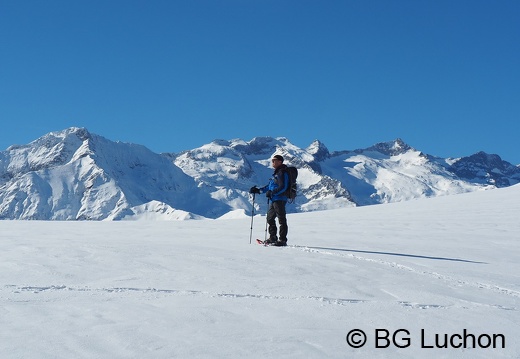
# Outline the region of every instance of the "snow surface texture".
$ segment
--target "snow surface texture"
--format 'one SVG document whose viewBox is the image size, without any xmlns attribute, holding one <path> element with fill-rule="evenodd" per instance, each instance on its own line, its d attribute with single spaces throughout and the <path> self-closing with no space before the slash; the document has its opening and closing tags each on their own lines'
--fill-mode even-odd
<svg viewBox="0 0 520 359">
<path fill-rule="evenodd" d="M 281 154 L 287 159 L 286 163 L 299 169 L 297 198 L 295 204 L 288 206 L 288 212 L 301 212 L 404 201 L 412 199 L 448 195 L 509 186 L 520 182 L 520 168 L 501 160 L 499 156 L 480 153 L 460 159 L 443 159 L 423 154 L 399 140 L 378 144 L 363 150 L 329 152 L 322 142 L 315 141 L 306 149 L 299 148 L 284 138 L 257 137 L 248 142 L 241 140 L 217 140 L 202 147 L 177 154 L 157 154 L 140 145 L 115 142 L 89 132 L 83 128 L 71 128 L 58 132 L 52 132 L 26 145 L 14 146 L 0 152 L 0 219 L 65 220 L 178 220 L 212 218 L 248 217 L 251 210 L 249 190 L 253 185 L 264 186 L 272 174 L 270 158 L 276 153 Z M 256 212 L 266 213 L 266 200 L 264 196 L 256 201 Z"/>
<path fill-rule="evenodd" d="M 0 221 L 0 352 L 3 358 L 424 358 L 520 358 L 520 221 L 520 189 L 519 185 L 501 189 L 389 204 L 289 215 L 289 247 L 279 248 L 249 244 L 250 221 L 246 219 L 227 220 L 110 222 Z M 463 331 L 484 339 L 498 333 L 505 338 L 505 349 L 499 339 L 496 348 L 462 348 L 421 348 L 435 345 L 435 335 L 463 335 Z M 376 348 L 375 332 L 383 329 L 393 332 L 404 328 L 396 337 L 396 344 L 407 347 Z M 347 345 L 346 336 L 352 329 L 363 329 L 368 337 L 364 347 L 356 349 Z M 263 238 L 265 217 L 257 216 L 254 220 L 254 238 Z M 425 338 L 421 345 L 421 329 Z M 462 343 L 456 336 L 455 345 Z"/>
</svg>

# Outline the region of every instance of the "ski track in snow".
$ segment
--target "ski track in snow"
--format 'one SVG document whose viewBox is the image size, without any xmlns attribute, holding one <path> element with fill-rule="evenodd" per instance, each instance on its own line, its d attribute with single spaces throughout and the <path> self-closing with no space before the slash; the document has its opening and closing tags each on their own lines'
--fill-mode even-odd
<svg viewBox="0 0 520 359">
<path fill-rule="evenodd" d="M 275 295 L 228 293 L 214 293 L 197 290 L 166 289 L 148 288 L 122 287 L 102 288 L 76 287 L 63 285 L 31 286 L 5 285 L 3 290 L 7 290 L 14 294 L 19 294 L 26 293 L 39 294 L 45 292 L 74 292 L 97 293 L 114 293 L 127 294 L 131 293 L 152 294 L 178 295 L 191 296 L 201 296 L 215 298 L 221 298 L 242 299 L 246 298 L 262 300 L 274 300 L 297 301 L 304 300 L 317 301 L 329 305 L 335 305 L 344 306 L 363 303 L 374 302 L 369 300 L 336 298 L 313 296 L 294 296 L 296 297 Z M 442 305 L 413 303 L 404 301 L 395 301 L 396 304 L 403 307 L 417 309 L 447 309 L 448 307 Z M 10 300 L 15 301 L 11 297 Z"/>
<path fill-rule="evenodd" d="M 62 285 L 53 285 L 43 286 L 5 284 L 3 290 L 13 294 L 34 293 L 32 294 L 67 292 L 102 293 L 107 294 L 117 293 L 125 295 L 130 293 L 193 296 L 200 296 L 212 298 L 218 298 L 270 300 L 296 301 L 305 300 L 322 302 L 323 304 L 344 306 L 356 304 L 374 302 L 370 300 L 323 297 L 319 296 L 294 296 L 272 295 L 245 293 L 233 293 L 211 292 L 200 290 L 123 287 L 117 287 L 97 288 Z M 390 261 L 370 258 L 351 253 L 339 253 L 334 249 L 295 245 L 289 245 L 285 249 L 294 249 L 309 253 L 358 260 L 386 266 L 395 269 L 440 280 L 452 287 L 469 287 L 486 290 L 520 299 L 520 292 L 490 284 L 466 281 L 432 271 L 419 270 L 409 266 Z M 417 309 L 446 309 L 452 306 L 415 303 L 397 300 L 396 304 L 402 307 Z M 518 311 L 517 307 L 507 307 L 500 305 L 488 305 L 488 306 L 503 310 Z M 16 301 L 13 297 L 7 300 Z M 345 252 L 346 250 L 336 250 Z"/>
<path fill-rule="evenodd" d="M 292 245 L 287 248 L 294 248 L 305 252 L 322 254 L 339 257 L 348 258 L 384 265 L 392 268 L 409 272 L 419 275 L 426 276 L 443 281 L 454 287 L 458 287 L 462 286 L 488 290 L 497 293 L 518 298 L 520 298 L 520 292 L 507 288 L 500 287 L 495 285 L 478 282 L 470 282 L 454 278 L 450 276 L 431 271 L 418 270 L 414 268 L 394 262 L 377 259 L 369 258 L 350 253 L 346 254 L 342 253 L 335 253 L 333 248 L 329 250 L 305 246 Z M 510 308 L 496 305 L 497 308 L 508 310 L 517 310 L 517 308 Z"/>
<path fill-rule="evenodd" d="M 74 292 L 91 292 L 114 293 L 131 293 L 129 292 L 150 293 L 174 294 L 181 295 L 199 295 L 208 297 L 225 298 L 246 298 L 276 300 L 315 300 L 330 304 L 344 305 L 367 302 L 366 300 L 351 299 L 333 298 L 314 296 L 302 296 L 296 297 L 271 295 L 253 294 L 221 293 L 213 293 L 204 291 L 196 290 L 161 289 L 153 288 L 116 287 L 108 288 L 73 287 L 64 285 L 36 286 L 27 286 L 5 285 L 3 289 L 11 290 L 12 293 L 18 294 L 23 292 L 27 292 L 37 294 L 44 292 L 73 291 Z"/>
<path fill-rule="evenodd" d="M 372 300 L 335 298 L 316 296 L 291 296 L 244 293 L 226 293 L 210 292 L 199 290 L 120 287 L 101 288 L 81 287 L 62 285 L 36 286 L 23 285 L 4 285 L 4 290 L 9 290 L 12 294 L 29 293 L 38 294 L 44 292 L 62 292 L 119 293 L 126 294 L 130 293 L 199 296 L 215 298 L 223 298 L 242 299 L 246 298 L 262 300 L 305 300 L 318 301 L 325 304 L 345 306 L 355 304 L 373 302 Z M 487 290 L 504 295 L 520 298 L 520 293 L 514 290 L 484 283 L 466 281 L 432 271 L 419 270 L 396 262 L 370 258 L 351 253 L 337 253 L 332 249 L 294 245 L 288 245 L 286 249 L 294 249 L 310 253 L 358 260 L 386 266 L 390 268 L 428 277 L 445 282 L 448 286 L 455 287 L 461 286 Z M 404 301 L 395 301 L 399 306 L 416 309 L 446 309 L 450 306 L 435 304 L 423 304 Z M 488 305 L 488 306 L 503 310 L 518 311 L 517 307 L 507 307 L 500 305 Z"/>
<path fill-rule="evenodd" d="M 327 304 L 346 305 L 367 302 L 366 300 L 350 299 L 334 298 L 314 296 L 301 296 L 297 297 L 270 295 L 254 294 L 224 293 L 213 293 L 204 291 L 196 290 L 164 289 L 150 288 L 120 287 L 104 288 L 77 287 L 62 285 L 38 286 L 29 286 L 5 285 L 3 289 L 10 290 L 13 294 L 28 293 L 38 294 L 44 292 L 58 292 L 62 291 L 79 292 L 121 293 L 141 293 L 183 295 L 195 295 L 218 298 L 248 298 L 257 299 L 280 300 L 311 300 L 323 302 Z"/>
</svg>

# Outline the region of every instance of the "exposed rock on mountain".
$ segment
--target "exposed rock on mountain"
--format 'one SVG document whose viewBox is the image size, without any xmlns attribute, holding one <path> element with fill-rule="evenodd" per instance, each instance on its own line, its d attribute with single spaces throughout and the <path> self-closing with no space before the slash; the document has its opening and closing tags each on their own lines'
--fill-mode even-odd
<svg viewBox="0 0 520 359">
<path fill-rule="evenodd" d="M 155 219 L 159 220 L 214 218 L 232 218 L 249 215 L 251 208 L 249 188 L 254 185 L 264 186 L 272 174 L 270 159 L 274 153 L 284 155 L 287 164 L 296 166 L 299 170 L 298 184 L 299 193 L 295 204 L 287 206 L 289 212 L 309 211 L 410 200 L 415 198 L 448 195 L 478 190 L 509 186 L 520 182 L 520 168 L 502 160 L 499 156 L 480 152 L 471 156 L 458 159 L 444 159 L 424 154 L 398 139 L 351 151 L 330 152 L 324 144 L 317 140 L 303 150 L 284 138 L 258 137 L 247 142 L 243 140 L 217 140 L 198 148 L 178 153 L 157 154 L 140 145 L 110 141 L 83 128 L 70 128 L 62 131 L 50 133 L 26 145 L 10 147 L 0 153 L 0 219 L 89 220 Z M 265 211 L 266 203 L 257 199 L 257 211 Z"/>
</svg>

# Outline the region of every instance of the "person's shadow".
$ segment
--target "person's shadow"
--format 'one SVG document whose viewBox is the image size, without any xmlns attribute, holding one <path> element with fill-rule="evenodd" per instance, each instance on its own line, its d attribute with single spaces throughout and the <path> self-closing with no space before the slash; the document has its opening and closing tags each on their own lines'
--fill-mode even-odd
<svg viewBox="0 0 520 359">
<path fill-rule="evenodd" d="M 439 257 L 421 255 L 401 253 L 389 252 L 376 251 L 360 250 L 340 248 L 323 247 L 309 246 L 304 246 L 300 245 L 295 247 L 306 249 L 304 248 L 319 250 L 337 251 L 346 252 L 357 253 L 372 254 L 376 254 L 392 256 L 408 257 L 415 258 L 419 258 L 433 260 L 453 261 L 460 262 L 479 264 L 489 264 L 485 262 L 475 261 L 457 258 Z"/>
</svg>

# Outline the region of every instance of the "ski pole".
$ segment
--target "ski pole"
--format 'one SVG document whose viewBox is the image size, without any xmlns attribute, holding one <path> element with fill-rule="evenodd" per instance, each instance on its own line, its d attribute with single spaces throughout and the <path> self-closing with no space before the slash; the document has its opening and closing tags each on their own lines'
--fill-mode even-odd
<svg viewBox="0 0 520 359">
<path fill-rule="evenodd" d="M 267 219 L 269 211 L 270 199 L 271 198 L 267 198 L 267 210 L 266 219 L 265 230 L 264 243 L 267 239 L 268 225 Z"/>
<path fill-rule="evenodd" d="M 250 245 L 252 241 L 253 223 L 254 214 L 255 206 L 254 208 L 255 200 L 255 193 L 253 193 L 252 209 L 251 214 L 251 220 L 250 237 Z"/>
</svg>

